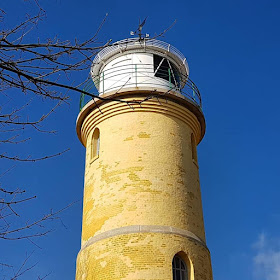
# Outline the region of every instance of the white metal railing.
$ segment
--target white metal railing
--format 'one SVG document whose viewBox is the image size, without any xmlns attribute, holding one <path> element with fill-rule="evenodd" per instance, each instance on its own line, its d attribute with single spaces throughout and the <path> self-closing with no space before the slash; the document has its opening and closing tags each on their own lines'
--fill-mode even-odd
<svg viewBox="0 0 280 280">
<path fill-rule="evenodd" d="M 101 95 L 107 92 L 121 89 L 125 87 L 145 87 L 145 86 L 157 88 L 166 88 L 166 95 L 170 92 L 178 92 L 200 108 L 202 107 L 202 102 L 200 93 L 194 82 L 188 77 L 187 78 L 181 73 L 179 73 L 178 85 L 174 85 L 176 78 L 174 75 L 172 76 L 172 71 L 165 72 L 165 78 L 166 79 L 154 76 L 154 64 L 129 64 L 127 65 L 120 65 L 104 70 L 99 74 L 92 77 L 85 85 L 83 89 L 85 93 L 81 95 L 80 106 L 80 110 L 90 99 L 90 95 Z M 186 79 L 186 81 L 183 86 L 179 82 Z M 152 90 L 151 94 L 155 94 Z M 95 92 L 97 88 L 98 92 Z M 86 96 L 88 92 L 88 98 Z"/>
<path fill-rule="evenodd" d="M 148 49 L 151 48 L 157 48 L 163 50 L 168 53 L 170 53 L 174 55 L 179 58 L 182 64 L 187 68 L 189 68 L 187 64 L 186 59 L 182 53 L 177 49 L 171 45 L 165 42 L 154 39 L 145 38 L 141 40 L 138 39 L 140 38 L 132 38 L 130 39 L 126 39 L 119 41 L 115 42 L 113 45 L 106 47 L 99 52 L 95 57 L 92 65 L 98 64 L 102 61 L 109 55 L 117 51 L 122 52 L 129 49 L 135 48 L 136 46 Z"/>
</svg>

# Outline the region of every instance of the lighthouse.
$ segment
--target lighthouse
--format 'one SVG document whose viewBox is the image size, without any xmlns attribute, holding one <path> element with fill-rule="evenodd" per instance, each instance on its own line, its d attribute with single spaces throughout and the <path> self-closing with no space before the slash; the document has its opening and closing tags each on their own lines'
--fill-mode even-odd
<svg viewBox="0 0 280 280">
<path fill-rule="evenodd" d="M 154 280 L 212 280 L 210 252 L 206 244 L 199 178 L 199 169 L 196 148 L 205 134 L 205 123 L 199 90 L 189 77 L 189 67 L 183 54 L 170 44 L 155 39 L 143 38 L 139 37 L 119 41 L 101 50 L 94 59 L 91 69 L 92 82 L 98 91 L 99 97 L 89 101 L 81 109 L 77 119 L 76 128 L 79 139 L 86 149 L 83 212 L 81 248 L 77 258 L 76 280 L 117 280 L 121 279 Z"/>
</svg>

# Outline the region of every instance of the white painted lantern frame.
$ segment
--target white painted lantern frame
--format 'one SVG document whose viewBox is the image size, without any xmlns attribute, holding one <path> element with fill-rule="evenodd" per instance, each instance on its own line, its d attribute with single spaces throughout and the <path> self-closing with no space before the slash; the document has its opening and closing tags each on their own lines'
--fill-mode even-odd
<svg viewBox="0 0 280 280">
<path fill-rule="evenodd" d="M 152 39 L 143 39 L 140 41 L 136 38 L 132 39 L 128 39 L 117 42 L 110 46 L 105 48 L 96 55 L 91 68 L 91 75 L 95 85 L 98 90 L 100 95 L 111 92 L 117 92 L 124 88 L 147 90 L 168 91 L 181 91 L 187 81 L 189 74 L 189 68 L 185 57 L 175 48 L 167 43 Z M 173 75 L 173 80 L 159 77 L 160 75 L 156 76 L 154 66 L 154 56 L 156 55 L 165 58 L 170 67 L 169 71 L 173 72 L 175 68 L 180 77 L 179 85 L 176 81 L 174 73 L 170 73 L 169 76 Z"/>
</svg>

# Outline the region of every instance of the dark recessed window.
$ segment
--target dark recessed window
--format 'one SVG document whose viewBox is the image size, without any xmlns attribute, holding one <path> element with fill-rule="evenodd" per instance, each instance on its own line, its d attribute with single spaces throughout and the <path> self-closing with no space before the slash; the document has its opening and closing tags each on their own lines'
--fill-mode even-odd
<svg viewBox="0 0 280 280">
<path fill-rule="evenodd" d="M 91 158 L 92 160 L 98 157 L 99 156 L 100 140 L 100 132 L 98 128 L 95 128 L 95 129 L 92 135 L 91 152 Z"/>
<path fill-rule="evenodd" d="M 155 77 L 158 77 L 166 80 L 173 84 L 176 88 L 180 88 L 180 78 L 178 69 L 176 68 L 174 64 L 167 59 L 158 55 L 153 54 L 154 64 L 154 73 Z"/>
<path fill-rule="evenodd" d="M 175 255 L 172 262 L 172 266 L 173 280 L 188 280 L 188 271 L 187 267 L 185 263 L 181 257 L 177 255 Z"/>
</svg>

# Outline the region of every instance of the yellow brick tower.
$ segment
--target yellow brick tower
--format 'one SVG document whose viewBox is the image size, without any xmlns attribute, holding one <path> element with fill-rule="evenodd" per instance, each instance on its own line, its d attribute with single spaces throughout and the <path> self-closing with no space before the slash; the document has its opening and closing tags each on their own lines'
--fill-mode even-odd
<svg viewBox="0 0 280 280">
<path fill-rule="evenodd" d="M 83 221 L 82 230 L 82 246 L 77 258 L 76 280 L 109 280 L 113 279 L 162 280 L 212 280 L 210 253 L 206 245 L 202 209 L 196 146 L 203 138 L 205 130 L 205 122 L 201 107 L 201 101 L 198 89 L 189 78 L 189 69 L 185 58 L 177 49 L 166 43 L 157 40 L 139 37 L 118 42 L 98 53 L 93 62 L 91 74 L 94 83 L 98 90 L 101 99 L 92 100 L 83 107 L 77 119 L 77 135 L 86 149 Z"/>
</svg>

